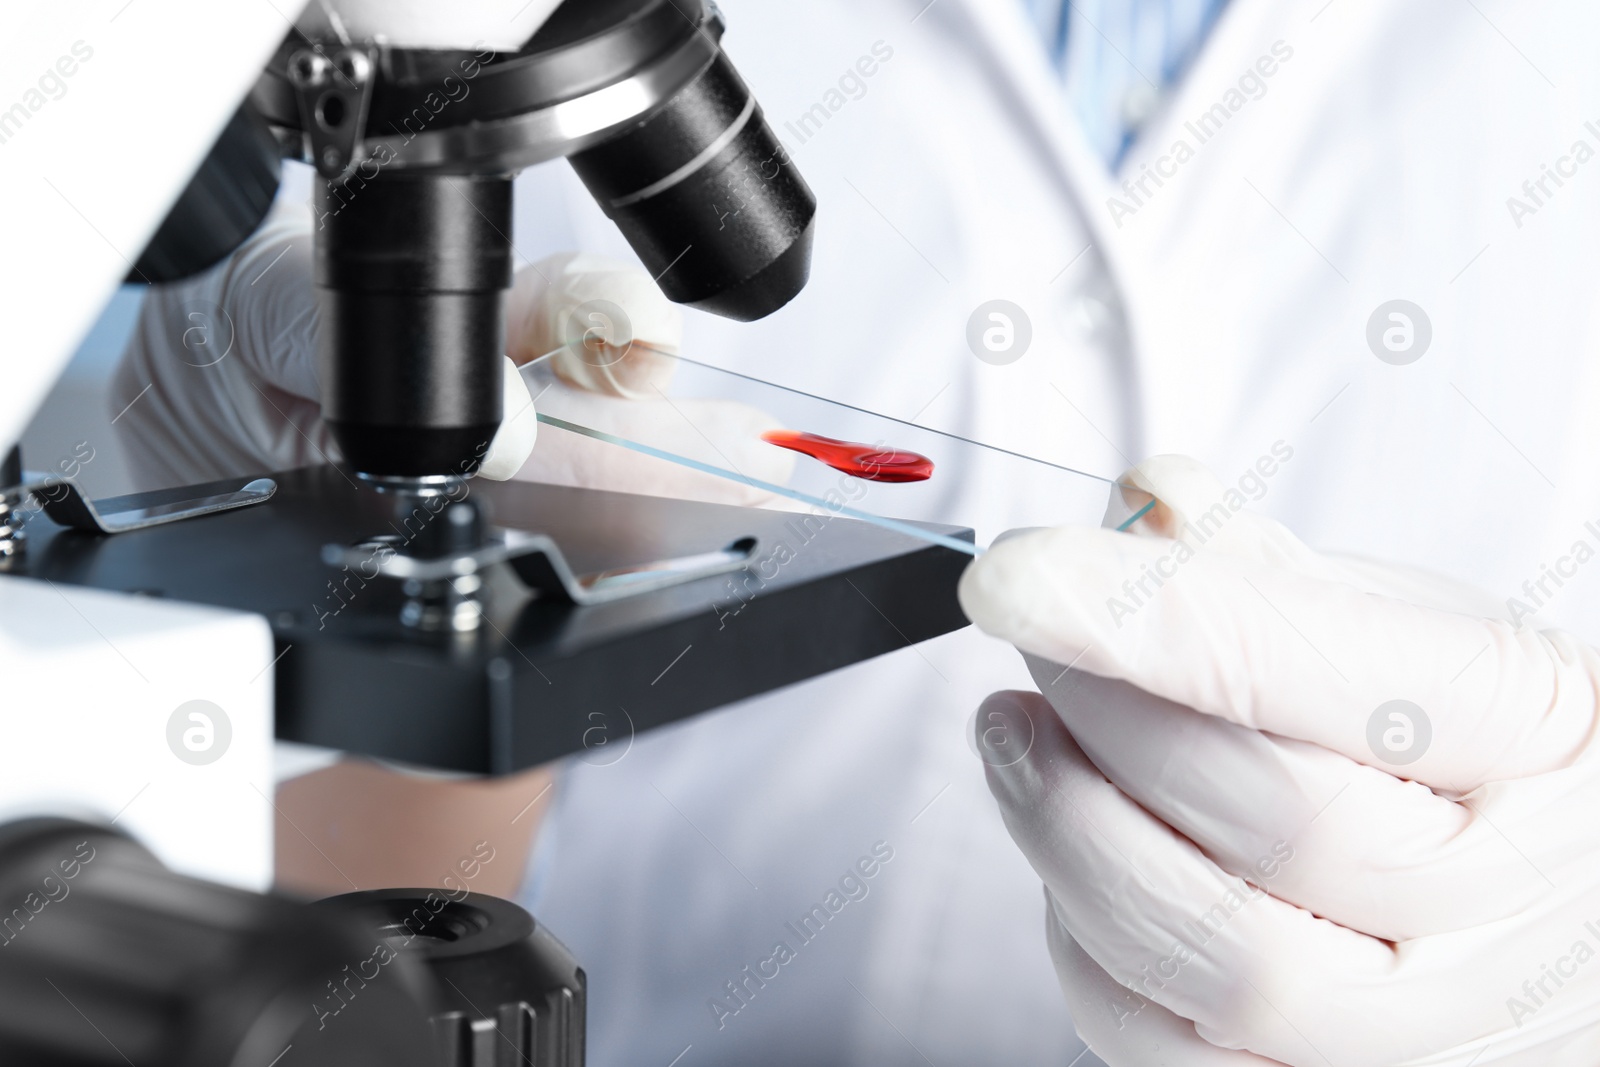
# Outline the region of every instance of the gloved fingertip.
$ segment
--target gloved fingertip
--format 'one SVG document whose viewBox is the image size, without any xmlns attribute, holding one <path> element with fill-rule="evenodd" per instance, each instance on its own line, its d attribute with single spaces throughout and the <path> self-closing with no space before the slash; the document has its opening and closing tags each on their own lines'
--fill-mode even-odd
<svg viewBox="0 0 1600 1067">
<path fill-rule="evenodd" d="M 991 542 L 991 547 L 1002 544 L 1020 537 L 1047 529 L 1049 527 L 1021 527 L 1002 532 Z"/>
<path fill-rule="evenodd" d="M 518 472 L 531 454 L 537 439 L 538 423 L 533 398 L 515 363 L 507 356 L 503 361 L 503 403 L 501 424 L 477 471 L 478 475 L 490 480 L 501 481 L 510 479 Z"/>
<path fill-rule="evenodd" d="M 1044 713 L 1050 706 L 1039 693 L 1029 690 L 1017 690 L 1009 689 L 994 692 L 985 697 L 979 706 L 979 717 L 989 711 L 997 711 L 1009 714 L 1013 713 L 1031 716 Z"/>
<path fill-rule="evenodd" d="M 1225 487 L 1218 477 L 1204 464 L 1190 456 L 1179 454 L 1161 454 L 1147 458 L 1125 472 L 1118 483 L 1130 488 L 1123 494 L 1125 498 L 1148 494 L 1137 502 L 1142 507 L 1153 497 L 1154 504 L 1146 514 L 1129 527 L 1130 531 L 1177 539 L 1186 523 L 1223 498 Z"/>
<path fill-rule="evenodd" d="M 984 764 L 990 791 L 1003 808 L 1032 810 L 1048 787 L 1047 781 L 1060 750 L 1065 731 L 1048 701 L 1036 691 L 1007 690 L 993 693 L 981 702 L 972 719 L 972 747 Z"/>
<path fill-rule="evenodd" d="M 958 601 L 965 615 L 978 628 L 991 636 L 1006 639 L 1014 626 L 1017 610 L 1012 596 L 1032 554 L 1028 550 L 1031 542 L 1041 535 L 1034 533 L 1009 537 L 994 542 L 988 550 L 968 565 L 958 583 Z"/>
<path fill-rule="evenodd" d="M 995 542 L 985 553 L 968 566 L 958 584 L 958 601 L 970 621 L 986 634 L 1030 648 L 1050 589 L 1086 557 L 1086 535 L 1104 536 L 1102 531 L 1064 527 L 1029 531 Z"/>
<path fill-rule="evenodd" d="M 1149 518 L 1153 510 L 1160 505 L 1160 501 L 1155 498 L 1146 490 L 1132 484 L 1125 478 L 1114 485 L 1100 527 L 1117 531 L 1141 534 L 1148 532 L 1150 525 Z"/>
<path fill-rule="evenodd" d="M 628 322 L 614 324 L 620 336 L 668 351 L 676 351 L 682 344 L 683 317 L 681 309 L 666 297 L 647 271 L 636 264 L 620 262 L 589 254 L 581 254 L 568 260 L 547 291 L 552 321 L 558 332 L 557 339 L 565 339 L 560 332 L 561 320 L 589 304 L 611 304 L 613 313 L 619 307 Z"/>
</svg>

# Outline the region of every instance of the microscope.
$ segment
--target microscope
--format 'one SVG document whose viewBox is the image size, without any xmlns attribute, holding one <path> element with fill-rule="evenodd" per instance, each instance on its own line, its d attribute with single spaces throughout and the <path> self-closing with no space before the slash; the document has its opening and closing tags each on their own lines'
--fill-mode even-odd
<svg viewBox="0 0 1600 1067">
<path fill-rule="evenodd" d="M 785 513 L 537 484 L 471 479 L 501 421 L 505 299 L 512 275 L 512 175 L 530 164 L 565 157 L 671 300 L 737 321 L 766 317 L 798 295 L 808 276 L 817 202 L 722 48 L 723 19 L 707 0 L 573 0 L 557 5 L 518 50 L 409 48 L 361 37 L 347 10 L 404 30 L 405 17 L 372 1 L 308 6 L 130 271 L 133 281 L 171 282 L 217 263 L 257 228 L 271 205 L 284 156 L 317 167 L 315 250 L 322 410 L 344 462 L 92 502 L 67 477 L 26 477 L 16 456 L 0 475 L 0 509 L 42 511 L 21 538 L 0 513 L 0 554 L 13 574 L 248 612 L 268 620 L 282 658 L 272 670 L 278 738 L 458 772 L 502 775 L 581 750 L 593 708 L 625 707 L 641 731 L 766 692 L 965 626 L 954 592 L 962 554 L 847 519 L 829 521 L 825 544 L 759 582 L 737 582 L 783 538 Z M 744 603 L 737 628 L 718 621 L 732 578 Z M 660 669 L 691 644 L 696 652 L 658 682 Z"/>
<path fill-rule="evenodd" d="M 313 3 L 293 26 L 128 275 L 158 285 L 216 265 L 259 226 L 273 201 L 283 157 L 315 167 L 315 251 L 322 409 L 343 463 L 92 501 L 69 478 L 29 475 L 13 449 L 0 480 L 0 566 L 7 574 L 254 614 L 270 625 L 278 657 L 269 668 L 277 738 L 457 773 L 508 774 L 584 749 L 595 708 L 625 707 L 641 731 L 776 689 L 965 626 L 954 592 L 965 555 L 846 517 L 830 522 L 816 549 L 753 587 L 736 626 L 724 628 L 715 609 L 728 580 L 757 565 L 781 533 L 785 513 L 521 482 L 486 484 L 472 479 L 500 424 L 514 174 L 530 165 L 565 157 L 670 300 L 743 322 L 776 313 L 808 280 L 817 202 L 721 46 L 725 24 L 711 0 L 536 0 L 517 15 L 535 22 L 520 47 L 426 47 L 434 4 Z M 477 896 L 385 890 L 305 905 L 176 875 L 121 831 L 73 819 L 32 819 L 0 828 L 0 1044 L 7 1062 L 185 1064 L 581 1064 L 584 974 L 557 940 L 513 904 Z M 76 1013 L 107 1029 L 104 1042 L 65 1037 Z"/>
</svg>

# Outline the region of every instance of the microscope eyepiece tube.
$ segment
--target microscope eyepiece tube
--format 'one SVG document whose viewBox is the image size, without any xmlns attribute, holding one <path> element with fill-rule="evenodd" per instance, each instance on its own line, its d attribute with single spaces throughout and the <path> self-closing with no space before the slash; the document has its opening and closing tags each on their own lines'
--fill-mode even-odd
<svg viewBox="0 0 1600 1067">
<path fill-rule="evenodd" d="M 363 474 L 393 478 L 472 474 L 493 440 L 502 412 L 505 294 L 511 283 L 511 178 L 506 175 L 460 175 L 380 172 L 373 177 L 317 185 L 316 279 L 321 320 L 318 336 L 324 415 L 349 467 Z"/>
<path fill-rule="evenodd" d="M 816 199 L 766 122 L 753 96 L 725 55 L 720 53 L 704 72 L 637 127 L 569 158 L 581 180 L 625 236 L 666 295 L 673 301 L 736 320 L 750 321 L 772 313 L 798 294 L 808 279 Z"/>
</svg>

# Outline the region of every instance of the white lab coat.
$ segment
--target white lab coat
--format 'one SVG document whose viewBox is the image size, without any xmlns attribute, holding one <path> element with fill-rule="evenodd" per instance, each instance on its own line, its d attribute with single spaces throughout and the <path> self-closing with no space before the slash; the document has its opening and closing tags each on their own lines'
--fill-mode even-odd
<svg viewBox="0 0 1600 1067">
<path fill-rule="evenodd" d="M 1579 539 L 1600 549 L 1597 428 L 1600 159 L 1576 164 L 1574 142 L 1600 147 L 1600 8 L 1575 2 L 1520 7 L 1506 0 L 1233 0 L 1189 76 L 1125 162 L 1124 176 L 1166 171 L 1135 200 L 1115 188 L 1066 120 L 1046 59 L 1015 0 L 818 0 L 802 5 L 725 0 L 728 46 L 821 202 L 812 283 L 788 309 L 751 326 L 690 315 L 689 354 L 887 413 L 1109 475 L 1146 453 L 1190 452 L 1232 483 L 1281 441 L 1294 451 L 1253 506 L 1279 517 L 1314 545 L 1431 568 L 1528 602 L 1521 584 L 1559 566 L 1533 621 L 1600 637 L 1600 565 L 1558 564 Z M 1027 683 L 1015 656 L 968 631 L 640 739 L 614 766 L 573 765 L 534 861 L 527 901 L 589 967 L 594 1065 L 720 1064 L 1068 1064 L 1078 1052 L 1044 950 L 1039 882 L 1007 840 L 965 736 L 975 702 L 990 689 Z M 582 189 L 558 163 L 522 178 L 517 246 L 530 259 L 570 245 L 627 254 Z M 720 1028 L 708 1002 L 787 936 L 784 930 L 881 839 L 895 850 L 862 900 L 850 904 Z M 1034 322 L 1033 348 L 1009 367 L 980 363 L 964 343 L 967 315 L 996 296 L 1021 304 Z M 1410 366 L 1378 360 L 1365 337 L 1372 312 L 1394 298 L 1418 303 L 1431 319 L 1432 347 Z M 1036 521 L 1042 506 L 1025 484 L 953 486 L 951 521 Z M 880 41 L 893 55 L 803 143 L 790 128 Z M 1266 56 L 1273 71 L 1259 100 L 1227 93 Z M 1522 187 L 1544 164 L 1570 173 L 1535 204 Z M 1204 143 L 1186 126 L 1220 102 L 1228 117 Z M 1181 137 L 1193 153 L 1163 163 Z M 1511 196 L 1538 210 L 1512 217 Z M 1111 213 L 1113 192 L 1136 211 Z"/>
</svg>

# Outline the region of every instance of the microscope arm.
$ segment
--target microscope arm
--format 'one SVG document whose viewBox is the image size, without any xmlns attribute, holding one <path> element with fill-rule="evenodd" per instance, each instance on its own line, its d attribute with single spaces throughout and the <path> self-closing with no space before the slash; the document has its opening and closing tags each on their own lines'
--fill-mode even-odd
<svg viewBox="0 0 1600 1067">
<path fill-rule="evenodd" d="M 220 4 L 207 0 L 166 0 L 127 7 L 113 0 L 66 4 L 45 0 L 23 0 L 9 5 L 3 21 L 19 30 L 7 37 L 7 70 L 48 75 L 64 83 L 68 97 L 58 102 L 35 91 L 39 107 L 18 118 L 14 107 L 5 129 L 5 166 L 0 168 L 0 196 L 18 209 L 8 214 L 5 257 L 0 262 L 0 288 L 7 296 L 5 387 L 0 390 L 0 454 L 15 442 L 138 254 L 143 249 L 284 36 L 284 16 L 294 17 L 300 5 L 292 0 L 276 0 L 275 4 Z"/>
</svg>

